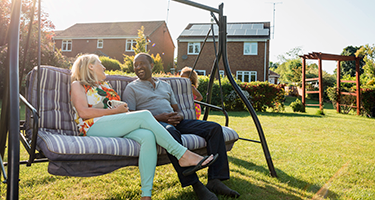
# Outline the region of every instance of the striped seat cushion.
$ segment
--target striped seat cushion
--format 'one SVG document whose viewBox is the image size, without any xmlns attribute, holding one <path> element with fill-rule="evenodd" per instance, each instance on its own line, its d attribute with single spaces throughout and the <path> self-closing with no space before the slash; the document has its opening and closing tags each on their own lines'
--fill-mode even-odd
<svg viewBox="0 0 375 200">
<path fill-rule="evenodd" d="M 47 66 L 41 66 L 41 83 L 40 92 L 41 96 L 39 112 L 40 120 L 39 133 L 37 143 L 39 149 L 43 151 L 47 158 L 54 161 L 91 160 L 114 160 L 123 159 L 127 157 L 138 157 L 140 148 L 139 144 L 131 139 L 121 138 L 93 137 L 84 137 L 78 136 L 78 132 L 76 124 L 73 119 L 74 113 L 70 100 L 70 70 Z M 190 80 L 183 78 L 161 78 L 169 83 L 174 91 L 177 101 L 186 119 L 195 119 L 195 110 L 194 106 Z M 32 105 L 37 106 L 37 87 L 36 68 L 30 72 L 28 76 L 26 97 Z M 136 78 L 116 75 L 108 75 L 107 79 L 111 84 L 114 90 L 123 98 L 123 93 L 127 84 Z M 191 150 L 204 149 L 206 145 L 205 139 L 195 135 L 186 134 L 182 136 L 183 145 Z M 234 142 L 238 139 L 238 135 L 234 130 L 227 127 L 223 127 L 224 133 L 224 138 L 227 144 L 227 149 L 230 150 Z M 28 137 L 31 138 L 32 126 L 31 114 L 27 110 L 25 127 Z M 165 154 L 165 150 L 159 147 L 158 154 Z"/>
<path fill-rule="evenodd" d="M 140 145 L 133 140 L 125 138 L 103 137 L 91 137 L 71 136 L 59 134 L 54 130 L 40 129 L 39 134 L 38 146 L 42 149 L 45 155 L 51 160 L 56 161 L 79 160 L 81 161 L 86 160 L 91 160 L 95 159 L 100 160 L 112 160 L 123 159 L 127 157 L 138 157 L 139 155 Z M 201 137 L 190 134 L 186 134 L 182 136 L 183 145 L 191 150 L 203 149 L 207 146 L 205 140 Z M 233 142 L 238 139 L 237 133 L 232 129 L 227 127 L 223 127 L 225 141 L 228 143 L 227 147 L 228 151 L 232 148 Z M 158 155 L 166 154 L 166 150 L 158 145 Z M 48 149 L 48 151 L 44 150 Z"/>
</svg>

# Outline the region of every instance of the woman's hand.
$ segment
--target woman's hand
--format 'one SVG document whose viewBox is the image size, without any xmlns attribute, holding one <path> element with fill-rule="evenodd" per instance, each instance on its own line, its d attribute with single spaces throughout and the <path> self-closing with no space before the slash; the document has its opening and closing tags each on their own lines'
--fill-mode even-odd
<svg viewBox="0 0 375 200">
<path fill-rule="evenodd" d="M 129 111 L 129 109 L 127 103 L 123 103 L 125 104 L 118 105 L 113 108 L 113 110 L 114 110 L 119 113 L 124 113 Z"/>
</svg>

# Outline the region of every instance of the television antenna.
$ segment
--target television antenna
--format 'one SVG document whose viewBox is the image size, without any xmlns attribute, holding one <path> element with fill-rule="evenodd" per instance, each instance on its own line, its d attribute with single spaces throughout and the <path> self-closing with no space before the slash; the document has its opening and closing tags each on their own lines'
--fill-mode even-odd
<svg viewBox="0 0 375 200">
<path fill-rule="evenodd" d="M 282 2 L 266 2 L 268 3 L 272 3 L 273 5 L 273 18 L 272 33 L 272 39 L 274 39 L 274 35 L 275 25 L 275 8 L 276 4 L 282 4 Z"/>
<path fill-rule="evenodd" d="M 169 11 L 170 1 L 171 0 L 168 0 L 167 13 L 166 20 L 166 24 L 168 24 Z"/>
</svg>

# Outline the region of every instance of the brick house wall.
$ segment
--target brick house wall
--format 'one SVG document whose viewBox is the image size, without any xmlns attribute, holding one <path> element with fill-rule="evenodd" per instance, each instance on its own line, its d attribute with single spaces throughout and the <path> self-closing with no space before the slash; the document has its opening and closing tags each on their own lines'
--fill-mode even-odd
<svg viewBox="0 0 375 200">
<path fill-rule="evenodd" d="M 270 40 L 270 22 L 245 22 L 241 23 L 227 23 L 227 54 L 229 66 L 232 74 L 236 77 L 238 71 L 244 71 L 251 72 L 256 71 L 256 81 L 267 81 L 269 78 L 269 68 Z M 198 55 L 188 54 L 188 43 L 200 43 L 200 48 L 201 54 L 195 68 L 197 70 L 205 70 L 206 75 L 209 75 L 215 59 L 212 36 L 209 37 L 203 49 L 202 48 L 204 39 L 211 25 L 206 23 L 199 23 L 195 24 L 189 24 L 181 34 L 177 40 L 178 49 L 177 64 L 177 72 L 186 66 L 193 67 L 195 61 Z M 247 49 L 251 53 L 253 51 L 248 49 L 254 47 L 250 44 L 256 42 L 257 44 L 257 51 L 255 55 L 244 55 L 244 47 L 245 43 L 250 43 Z M 219 70 L 224 70 L 222 59 L 222 57 L 219 62 Z M 216 48 L 218 48 L 218 44 L 217 42 Z M 214 29 L 217 28 L 214 24 Z M 245 76 L 243 72 L 242 77 Z"/>
<path fill-rule="evenodd" d="M 73 34 L 70 34 L 68 37 L 63 35 L 54 39 L 56 49 L 61 49 L 63 39 L 71 39 L 72 43 L 72 51 L 62 51 L 62 54 L 68 57 L 74 57 L 78 54 L 93 53 L 99 54 L 99 52 L 123 63 L 124 59 L 124 54 L 131 56 L 135 55 L 134 52 L 126 51 L 126 39 L 135 39 L 138 37 L 137 33 L 142 25 L 141 21 L 135 28 L 134 24 L 131 28 L 135 30 L 134 34 L 130 35 L 118 36 L 103 36 L 105 37 L 97 36 L 77 36 L 79 37 L 69 36 Z M 152 41 L 147 45 L 147 50 L 149 50 L 149 53 L 154 55 L 159 54 L 163 61 L 164 65 L 164 70 L 167 71 L 173 66 L 174 62 L 174 49 L 175 47 L 169 31 L 164 21 L 162 24 L 153 30 L 147 30 L 147 25 L 145 28 L 145 36 L 148 32 L 147 39 L 148 41 Z M 103 48 L 97 48 L 98 39 L 103 39 Z"/>
<path fill-rule="evenodd" d="M 227 50 L 228 60 L 231 72 L 235 77 L 237 71 L 257 71 L 257 81 L 268 81 L 269 53 L 269 42 L 267 42 L 267 46 L 265 50 L 266 41 L 258 42 L 258 55 L 243 55 L 243 46 L 244 42 L 227 42 Z M 200 58 L 198 61 L 195 69 L 200 70 L 206 70 L 206 75 L 210 74 L 213 63 L 215 58 L 213 42 L 206 42 L 205 46 L 201 53 Z M 178 42 L 177 71 L 181 69 L 186 66 L 193 67 L 197 55 L 189 55 L 187 54 L 188 46 L 188 42 Z M 222 60 L 220 60 L 219 65 L 219 70 L 224 70 Z M 266 79 L 264 79 L 264 65 L 266 65 Z M 182 58 L 183 55 L 187 55 L 187 60 Z M 264 57 L 266 53 L 266 62 Z M 203 42 L 201 42 L 202 47 Z M 218 48 L 218 43 L 217 46 L 216 48 Z"/>
</svg>

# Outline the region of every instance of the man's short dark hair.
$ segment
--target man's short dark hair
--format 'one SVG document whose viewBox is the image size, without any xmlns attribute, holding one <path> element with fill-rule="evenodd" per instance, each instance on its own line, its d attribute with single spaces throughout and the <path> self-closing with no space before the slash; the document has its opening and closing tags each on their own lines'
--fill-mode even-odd
<svg viewBox="0 0 375 200">
<path fill-rule="evenodd" d="M 148 60 L 150 64 L 154 64 L 154 61 L 152 57 L 147 53 L 140 53 L 136 55 L 136 57 L 141 55 L 145 55 L 147 57 L 147 61 Z"/>
</svg>

